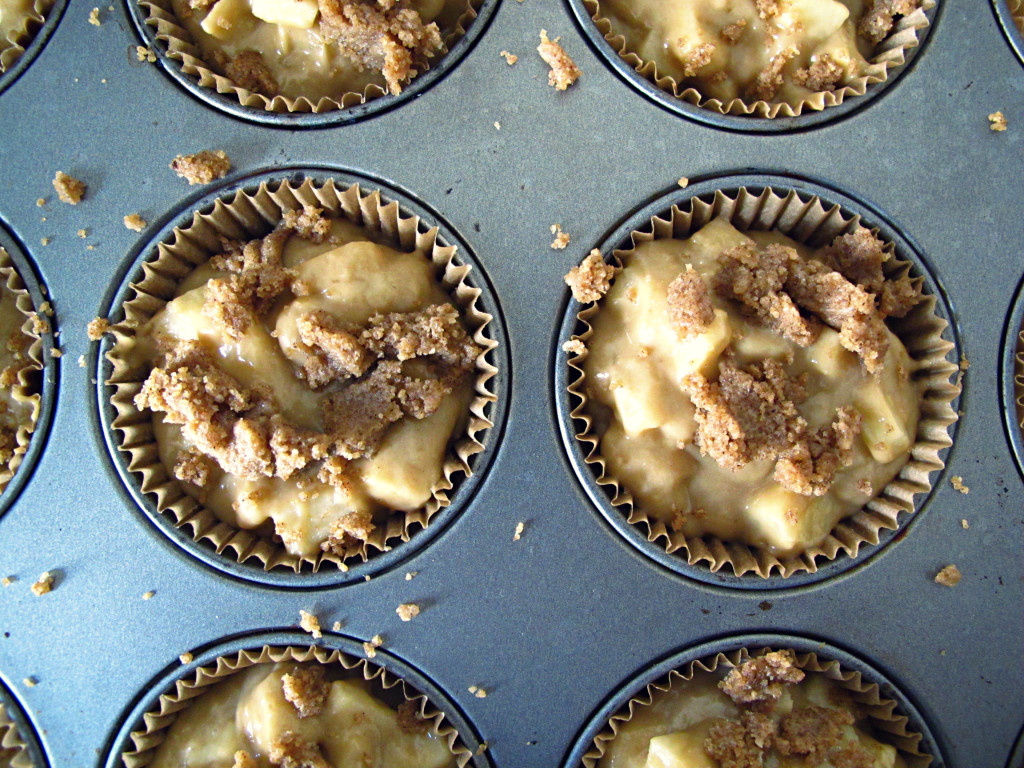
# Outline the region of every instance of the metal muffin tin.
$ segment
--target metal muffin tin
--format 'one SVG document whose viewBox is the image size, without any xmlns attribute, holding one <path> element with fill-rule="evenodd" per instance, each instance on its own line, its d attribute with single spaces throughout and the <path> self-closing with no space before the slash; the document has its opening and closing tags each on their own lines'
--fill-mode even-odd
<svg viewBox="0 0 1024 768">
<path fill-rule="evenodd" d="M 592 45 L 567 0 L 503 0 L 470 50 L 416 98 L 351 124 L 302 130 L 235 119 L 180 88 L 157 64 L 136 61 L 135 46 L 142 43 L 125 4 L 101 5 L 101 27 L 87 23 L 92 4 L 71 0 L 45 47 L 16 77 L 0 77 L 0 221 L 17 242 L 55 306 L 61 356 L 51 366 L 53 425 L 37 432 L 21 489 L 0 518 L 0 570 L 18 579 L 0 592 L 0 674 L 23 706 L 52 768 L 105 765 L 115 737 L 183 652 L 209 648 L 241 636 L 294 629 L 304 608 L 358 641 L 382 633 L 385 651 L 439 688 L 482 741 L 495 768 L 562 767 L 593 714 L 630 680 L 669 656 L 714 639 L 750 634 L 807 636 L 842 649 L 879 670 L 914 704 L 941 748 L 940 765 L 1004 768 L 1024 720 L 1024 553 L 1024 490 L 1007 435 L 1006 345 L 1016 342 L 1011 307 L 1024 271 L 1024 222 L 1018 210 L 1024 166 L 1024 70 L 991 8 L 964 0 L 945 0 L 911 69 L 842 119 L 768 136 L 725 130 L 665 110 L 624 82 Z M 501 378 L 509 409 L 471 500 L 425 547 L 367 581 L 296 589 L 262 585 L 203 565 L 156 528 L 129 493 L 108 450 L 98 411 L 98 345 L 88 343 L 84 325 L 107 308 L 136 258 L 179 214 L 259 173 L 290 174 L 297 168 L 366 176 L 431 214 L 472 251 L 500 312 L 508 341 Z M 969 361 L 954 442 L 931 495 L 901 539 L 844 573 L 812 584 L 771 580 L 763 590 L 739 590 L 673 573 L 640 553 L 603 520 L 574 470 L 560 434 L 555 373 L 565 364 L 557 341 L 568 294 L 561 276 L 638 212 L 675 188 L 680 176 L 709 181 L 733 173 L 782 176 L 827 187 L 871 210 L 912 240 L 949 304 L 952 338 Z M 191 189 L 166 167 L 176 154 L 223 148 L 235 166 L 225 181 Z M 541 28 L 561 39 L 584 73 L 564 94 L 547 86 L 547 68 L 534 52 Z M 58 202 L 49 183 L 58 169 L 85 180 L 90 190 L 75 208 Z M 953 562 L 965 573 L 955 590 L 933 584 L 934 573 Z M 36 598 L 28 587 L 46 569 L 58 575 L 53 593 Z M 555 222 L 573 237 L 566 251 L 549 249 Z M 403 624 L 394 609 L 407 601 L 421 604 L 421 615 Z M 1000 109 L 1010 121 L 1006 133 L 990 132 L 986 116 Z M 150 225 L 139 235 L 121 225 L 128 213 L 140 213 Z M 960 475 L 971 492 L 961 496 L 949 483 Z M 499 54 L 504 49 L 520 57 L 511 68 Z"/>
</svg>

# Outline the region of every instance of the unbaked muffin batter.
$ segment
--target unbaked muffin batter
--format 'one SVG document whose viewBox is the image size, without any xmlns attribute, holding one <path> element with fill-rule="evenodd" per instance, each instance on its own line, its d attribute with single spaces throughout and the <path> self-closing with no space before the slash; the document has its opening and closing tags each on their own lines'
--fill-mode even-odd
<svg viewBox="0 0 1024 768">
<path fill-rule="evenodd" d="M 436 280 L 431 260 L 422 252 L 403 253 L 370 240 L 366 232 L 347 222 L 325 220 L 315 208 L 288 213 L 279 228 L 261 240 L 236 244 L 183 278 L 174 298 L 138 332 L 134 357 L 153 367 L 135 403 L 154 412 L 153 425 L 162 460 L 188 491 L 221 519 L 240 527 L 276 533 L 289 553 L 310 557 L 325 549 L 343 557 L 398 511 L 413 511 L 426 503 L 441 480 L 449 440 L 466 418 L 478 348 L 465 331 L 459 313 Z"/>
<path fill-rule="evenodd" d="M 904 315 L 919 299 L 918 289 L 905 277 L 895 281 L 882 278 L 883 246 L 866 228 L 815 252 L 776 232 L 740 232 L 723 219 L 715 219 L 686 240 L 661 239 L 639 244 L 616 277 L 592 323 L 585 368 L 588 403 L 609 475 L 618 480 L 644 514 L 691 538 L 709 533 L 725 541 L 742 541 L 784 557 L 820 543 L 840 520 L 860 509 L 896 475 L 907 460 L 917 432 L 920 392 L 913 379 L 915 364 L 883 318 Z M 598 285 L 587 300 L 599 298 L 610 277 L 597 253 L 568 278 L 577 292 L 589 281 Z"/>
<path fill-rule="evenodd" d="M 609 742 L 598 768 L 735 768 L 739 766 L 762 765 L 777 768 L 836 768 L 854 766 L 861 768 L 903 768 L 905 762 L 894 747 L 876 740 L 846 691 L 818 672 L 806 674 L 795 666 L 792 651 L 776 651 L 751 660 L 731 670 L 720 667 L 713 673 L 698 671 L 690 681 L 675 681 L 669 691 L 656 691 L 651 706 L 636 706 L 633 718 L 621 725 L 617 736 Z"/>
<path fill-rule="evenodd" d="M 891 31 L 894 16 L 908 14 L 920 4 L 917 0 L 694 0 L 602 0 L 601 14 L 612 22 L 613 33 L 625 36 L 627 50 L 656 65 L 660 76 L 670 76 L 682 86 L 696 88 L 702 96 L 728 102 L 733 100 L 799 103 L 813 93 L 835 89 L 864 74 L 874 46 Z"/>
<path fill-rule="evenodd" d="M 329 681 L 320 665 L 256 664 L 212 686 L 179 714 L 159 746 L 152 764 L 153 768 L 285 768 L 293 766 L 315 766 L 322 768 L 447 768 L 455 763 L 445 742 L 428 732 L 429 724 L 418 718 L 411 703 L 395 711 L 372 696 L 367 683 L 354 679 Z"/>
</svg>

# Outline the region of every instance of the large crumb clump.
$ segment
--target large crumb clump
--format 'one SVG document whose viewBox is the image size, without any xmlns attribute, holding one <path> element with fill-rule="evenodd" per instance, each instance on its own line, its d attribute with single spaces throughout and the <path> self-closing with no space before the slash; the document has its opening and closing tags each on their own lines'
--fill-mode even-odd
<svg viewBox="0 0 1024 768">
<path fill-rule="evenodd" d="M 45 595 L 52 591 L 55 579 L 51 572 L 47 571 L 40 575 L 36 582 L 31 585 L 31 590 L 34 595 L 39 596 Z"/>
<path fill-rule="evenodd" d="M 304 631 L 309 633 L 314 639 L 318 639 L 322 638 L 322 629 L 318 617 L 314 614 L 304 610 L 300 610 L 300 628 Z"/>
<path fill-rule="evenodd" d="M 403 85 L 429 67 L 428 60 L 444 47 L 437 23 L 424 24 L 418 12 L 397 0 L 319 0 L 321 34 L 326 41 L 335 43 L 343 56 L 351 61 L 360 69 L 373 69 L 381 71 L 392 94 L 400 94 Z"/>
<path fill-rule="evenodd" d="M 181 177 L 186 179 L 190 185 L 201 184 L 206 184 L 225 176 L 231 170 L 231 163 L 226 153 L 221 150 L 203 150 L 197 153 L 189 155 L 179 155 L 171 162 L 170 167 Z"/>
<path fill-rule="evenodd" d="M 714 319 L 714 312 L 709 290 L 703 279 L 689 264 L 687 269 L 668 285 L 668 297 L 667 295 L 669 319 L 681 338 L 685 338 L 702 333 Z"/>
<path fill-rule="evenodd" d="M 858 25 L 858 33 L 877 46 L 891 31 L 897 17 L 906 16 L 919 8 L 922 0 L 869 0 L 865 8 Z"/>
<path fill-rule="evenodd" d="M 284 698 L 296 708 L 299 718 L 317 716 L 322 712 L 327 701 L 331 686 L 325 675 L 323 669 L 318 666 L 300 667 L 282 676 L 282 689 Z"/>
<path fill-rule="evenodd" d="M 537 49 L 541 57 L 551 68 L 548 79 L 549 85 L 559 90 L 564 91 L 580 77 L 581 73 L 579 68 L 558 42 L 562 38 L 557 38 L 553 41 L 548 38 L 546 30 L 541 30 L 540 35 L 541 42 Z"/>
<path fill-rule="evenodd" d="M 407 622 L 420 614 L 420 607 L 416 604 L 400 604 L 396 610 L 399 617 L 403 622 Z"/>
<path fill-rule="evenodd" d="M 946 566 L 939 571 L 934 580 L 938 584 L 949 587 L 954 587 L 962 580 L 962 574 L 956 565 L 952 564 Z"/>
<path fill-rule="evenodd" d="M 244 50 L 232 57 L 224 67 L 225 75 L 230 79 L 240 88 L 269 97 L 276 95 L 279 90 L 277 82 L 258 51 L 250 50 Z"/>
<path fill-rule="evenodd" d="M 123 217 L 123 224 L 128 229 L 135 232 L 140 232 L 144 230 L 148 223 L 138 214 L 128 214 Z"/>
<path fill-rule="evenodd" d="M 109 332 L 110 328 L 110 323 L 106 318 L 96 317 L 87 324 L 87 335 L 90 341 L 97 341 L 101 340 L 105 333 Z"/>
<path fill-rule="evenodd" d="M 267 752 L 267 756 L 271 764 L 280 768 L 331 768 L 330 764 L 324 758 L 317 743 L 308 739 L 304 735 L 290 731 L 285 731 L 281 736 L 272 741 Z"/>
<path fill-rule="evenodd" d="M 790 650 L 769 652 L 763 656 L 752 659 L 734 668 L 719 685 L 720 689 L 737 703 L 742 704 L 765 701 L 779 701 L 786 686 L 802 681 L 805 676 L 804 672 L 796 666 L 795 654 Z"/>
<path fill-rule="evenodd" d="M 61 201 L 71 205 L 76 205 L 82 200 L 87 188 L 85 183 L 78 179 L 66 174 L 61 171 L 57 171 L 52 183 Z"/>
<path fill-rule="evenodd" d="M 610 288 L 612 278 L 617 270 L 612 266 L 605 263 L 598 249 L 593 249 L 580 265 L 571 269 L 564 279 L 571 290 L 574 298 L 579 303 L 584 304 L 598 301 Z"/>
</svg>

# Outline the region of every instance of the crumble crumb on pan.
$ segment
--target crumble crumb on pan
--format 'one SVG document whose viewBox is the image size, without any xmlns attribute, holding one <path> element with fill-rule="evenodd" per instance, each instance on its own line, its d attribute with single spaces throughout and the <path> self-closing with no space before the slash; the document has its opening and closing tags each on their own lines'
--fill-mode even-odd
<svg viewBox="0 0 1024 768">
<path fill-rule="evenodd" d="M 31 313 L 32 327 L 32 332 L 37 335 L 45 334 L 51 332 L 51 326 L 49 322 L 43 318 L 37 313 Z"/>
<path fill-rule="evenodd" d="M 293 705 L 297 711 L 299 718 L 303 718 L 319 715 L 323 710 L 330 691 L 330 686 L 321 667 L 298 667 L 293 672 L 284 674 L 282 678 L 282 687 L 284 698 Z"/>
<path fill-rule="evenodd" d="M 584 352 L 586 348 L 582 341 L 578 339 L 571 339 L 563 343 L 562 350 L 568 354 L 578 356 Z"/>
<path fill-rule="evenodd" d="M 50 349 L 50 353 L 51 357 L 56 358 L 60 358 L 64 354 L 62 350 L 55 346 Z"/>
<path fill-rule="evenodd" d="M 226 175 L 231 168 L 231 163 L 226 153 L 221 150 L 203 150 L 197 153 L 189 155 L 179 155 L 171 162 L 170 167 L 181 177 L 186 179 L 190 185 L 209 183 Z"/>
<path fill-rule="evenodd" d="M 677 182 L 677 185 L 681 188 L 686 188 L 689 184 L 689 179 L 686 177 L 680 177 Z"/>
<path fill-rule="evenodd" d="M 151 590 L 144 593 L 143 592 L 142 599 L 144 600 L 148 600 L 152 599 L 155 595 L 154 591 Z"/>
<path fill-rule="evenodd" d="M 106 318 L 96 317 L 87 324 L 87 334 L 90 341 L 98 341 L 102 339 L 103 335 L 110 330 L 110 326 L 109 322 Z"/>
<path fill-rule="evenodd" d="M 156 60 L 156 55 L 149 47 L 138 45 L 135 50 L 136 52 L 136 57 L 139 62 L 143 62 L 154 63 Z"/>
<path fill-rule="evenodd" d="M 16 579 L 16 577 L 10 576 L 5 576 L 0 579 L 0 586 L 9 587 Z"/>
<path fill-rule="evenodd" d="M 508 65 L 511 66 L 517 62 L 518 58 L 516 55 L 512 54 L 506 50 L 501 50 L 500 55 L 504 57 Z"/>
<path fill-rule="evenodd" d="M 89 23 L 94 26 L 101 26 L 102 23 L 99 17 L 100 11 L 99 7 L 94 7 L 90 12 L 88 19 Z"/>
<path fill-rule="evenodd" d="M 71 205 L 76 205 L 82 200 L 87 188 L 84 182 L 69 175 L 61 171 L 57 171 L 52 183 L 61 201 Z"/>
<path fill-rule="evenodd" d="M 961 526 L 964 530 L 968 530 L 970 526 L 968 520 L 966 519 L 962 519 L 961 522 Z"/>
<path fill-rule="evenodd" d="M 191 652 L 186 652 L 179 655 L 179 660 L 181 664 L 185 665 L 189 664 L 193 661 L 194 657 Z"/>
<path fill-rule="evenodd" d="M 988 115 L 988 119 L 990 123 L 990 130 L 997 132 L 1002 132 L 1007 130 L 1008 126 L 1008 122 L 1004 115 L 1001 111 L 997 111 Z"/>
<path fill-rule="evenodd" d="M 23 679 L 23 684 L 27 687 L 31 688 L 35 687 L 38 683 L 37 679 L 31 676 Z"/>
<path fill-rule="evenodd" d="M 614 267 L 605 263 L 598 249 L 593 249 L 580 265 L 571 269 L 564 279 L 571 290 L 575 300 L 582 304 L 598 301 L 610 288 L 611 280 L 616 271 Z"/>
<path fill-rule="evenodd" d="M 938 584 L 949 587 L 954 587 L 962 580 L 962 574 L 956 565 L 950 564 L 941 569 L 933 580 Z"/>
<path fill-rule="evenodd" d="M 318 639 L 322 638 L 322 632 L 319 621 L 317 616 L 304 610 L 300 610 L 300 626 L 302 630 L 310 633 L 313 638 Z"/>
<path fill-rule="evenodd" d="M 570 241 L 570 235 L 562 230 L 560 224 L 553 224 L 550 229 L 551 233 L 555 235 L 555 237 L 550 247 L 556 250 L 561 250 L 566 248 Z"/>
<path fill-rule="evenodd" d="M 77 235 L 78 237 L 83 239 L 87 237 L 88 233 L 87 229 L 82 228 L 77 230 Z"/>
<path fill-rule="evenodd" d="M 418 605 L 409 603 L 410 604 L 402 604 L 397 607 L 396 612 L 403 622 L 407 622 L 420 614 L 420 609 Z"/>
<path fill-rule="evenodd" d="M 797 667 L 795 655 L 792 650 L 782 650 L 768 653 L 761 657 L 752 659 L 731 670 L 727 677 L 719 683 L 719 688 L 737 703 L 746 704 L 755 702 L 776 701 L 781 698 L 785 686 L 799 682 L 805 678 L 804 672 Z"/>
<path fill-rule="evenodd" d="M 516 526 L 513 538 L 513 541 L 518 541 L 520 540 L 525 528 L 525 522 L 519 521 Z"/>
<path fill-rule="evenodd" d="M 471 685 L 467 690 L 477 698 L 486 698 L 488 694 L 484 688 L 476 685 Z"/>
<path fill-rule="evenodd" d="M 953 488 L 963 494 L 969 493 L 969 487 L 963 483 L 963 478 L 958 475 L 954 475 L 949 479 Z"/>
<path fill-rule="evenodd" d="M 123 224 L 128 229 L 137 232 L 141 232 L 146 227 L 147 223 L 139 214 L 130 214 L 123 217 Z"/>
<path fill-rule="evenodd" d="M 47 571 L 40 575 L 36 582 L 31 585 L 31 590 L 35 596 L 42 596 L 52 591 L 54 583 L 54 577 L 51 572 Z"/>
<path fill-rule="evenodd" d="M 381 71 L 392 94 L 401 94 L 403 84 L 428 68 L 428 59 L 444 47 L 437 23 L 424 24 L 418 12 L 392 0 L 377 0 L 373 2 L 347 2 L 343 0 L 320 0 L 320 31 L 325 41 L 336 43 L 344 56 L 361 69 L 376 69 Z"/>
<path fill-rule="evenodd" d="M 410 581 L 417 576 L 419 572 L 417 571 L 410 571 L 405 574 L 405 579 L 406 581 Z"/>
<path fill-rule="evenodd" d="M 576 82 L 582 72 L 559 44 L 560 37 L 553 41 L 548 38 L 546 30 L 542 29 L 540 33 L 541 42 L 537 49 L 541 57 L 551 68 L 548 81 L 550 86 L 563 91 Z"/>
<path fill-rule="evenodd" d="M 336 633 L 341 631 L 342 627 L 342 622 L 337 620 L 332 623 L 331 631 Z"/>
<path fill-rule="evenodd" d="M 378 634 L 373 636 L 369 642 L 363 642 L 363 648 L 365 653 L 368 658 L 374 658 L 376 655 L 376 649 L 381 647 L 383 644 L 383 640 L 382 636 Z"/>
</svg>

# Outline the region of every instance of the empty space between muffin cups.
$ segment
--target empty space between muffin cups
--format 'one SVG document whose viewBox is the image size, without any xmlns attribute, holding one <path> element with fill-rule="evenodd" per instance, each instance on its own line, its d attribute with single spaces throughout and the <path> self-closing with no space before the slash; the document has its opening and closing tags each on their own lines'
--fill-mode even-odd
<svg viewBox="0 0 1024 768">
<path fill-rule="evenodd" d="M 917 710 L 890 681 L 859 659 L 822 643 L 786 636 L 751 636 L 714 642 L 676 655 L 628 684 L 598 712 L 578 743 L 566 768 L 642 767 L 649 750 L 671 757 L 681 755 L 699 760 L 692 765 L 713 765 L 708 751 L 735 749 L 758 752 L 781 748 L 796 755 L 806 754 L 811 741 L 833 739 L 833 747 L 815 744 L 823 753 L 834 749 L 849 756 L 865 752 L 888 765 L 895 754 L 906 768 L 920 768 L 944 764 L 932 735 Z M 798 735 L 801 715 L 822 717 L 802 732 Z M 756 664 L 770 664 L 767 669 L 755 670 Z M 731 675 L 724 689 L 718 684 Z"/>
<path fill-rule="evenodd" d="M 355 108 L 380 100 L 380 109 L 421 90 L 420 80 L 428 83 L 454 63 L 450 52 L 472 27 L 486 23 L 479 15 L 493 12 L 494 0 L 414 0 L 408 10 L 379 7 L 367 0 L 147 0 L 128 4 L 141 34 L 167 64 L 169 72 L 194 94 L 241 117 L 267 122 L 272 115 L 323 114 L 347 109 L 349 113 L 297 123 L 315 125 L 352 120 Z M 402 45 L 376 50 L 365 41 L 369 24 L 402 25 Z M 280 40 L 286 40 L 288 56 L 265 56 L 280 49 Z M 395 34 L 377 34 L 375 40 L 394 43 Z M 338 40 L 327 43 L 324 31 Z M 407 16 L 414 12 L 415 24 Z"/>
<path fill-rule="evenodd" d="M 373 741 L 384 735 L 396 742 L 397 755 L 404 749 L 424 756 L 424 765 L 448 768 L 463 768 L 473 759 L 474 736 L 463 737 L 453 722 L 430 696 L 402 677 L 379 651 L 383 666 L 337 648 L 295 645 L 281 646 L 266 645 L 225 654 L 193 669 L 181 666 L 181 673 L 134 723 L 125 723 L 132 730 L 117 742 L 107 760 L 108 768 L 142 768 L 149 765 L 179 765 L 173 758 L 191 743 L 206 754 L 217 750 L 208 740 L 216 732 L 220 746 L 231 742 L 224 723 L 215 721 L 219 714 L 230 724 L 249 722 L 236 738 L 240 745 L 248 741 L 266 757 L 269 750 L 317 752 L 343 737 L 343 750 L 351 759 L 361 743 L 364 749 L 378 751 L 384 746 Z M 229 753 L 216 755 L 215 759 L 235 759 L 235 766 L 259 766 L 252 754 L 248 763 Z M 173 728 L 179 719 L 200 731 L 193 735 Z M 310 765 L 322 763 L 295 761 L 274 764 Z M 237 700 L 236 713 L 223 716 Z M 206 698 L 220 696 L 216 704 Z M 198 704 L 202 711 L 189 711 Z"/>
<path fill-rule="evenodd" d="M 0 493 L 4 492 L 18 472 L 23 466 L 32 439 L 40 420 L 42 401 L 41 395 L 44 347 L 42 336 L 50 331 L 50 323 L 45 312 L 36 312 L 32 299 L 7 250 L 0 244 L 0 328 L 3 334 L 3 347 L 0 351 L 0 382 L 3 386 L 0 398 Z"/>
<path fill-rule="evenodd" d="M 853 99 L 855 109 L 870 90 L 876 92 L 897 75 L 922 43 L 935 17 L 936 0 L 923 0 L 915 10 L 896 17 L 890 28 L 875 26 L 859 48 L 856 22 L 844 21 L 840 2 L 786 4 L 772 0 L 750 1 L 750 13 L 708 13 L 707 29 L 700 35 L 701 18 L 665 2 L 635 8 L 621 0 L 569 0 L 580 7 L 578 15 L 593 22 L 600 39 L 610 50 L 601 52 L 612 64 L 616 55 L 632 72 L 664 93 L 667 107 L 674 99 L 718 115 L 768 119 L 797 117 L 840 106 Z M 782 24 L 784 29 L 807 36 L 803 42 L 821 50 L 808 57 L 794 43 L 784 46 L 776 40 L 773 44 L 778 49 L 759 72 L 753 68 L 750 55 L 730 64 L 728 56 L 716 55 L 716 50 L 729 51 L 749 45 L 746 41 L 761 25 Z M 669 15 L 677 12 L 674 30 L 680 57 L 674 59 L 671 44 L 647 47 L 665 58 L 659 63 L 641 50 L 642 32 L 630 29 L 645 27 L 644 13 Z M 757 130 L 756 120 L 747 125 L 742 121 L 728 121 L 729 128 Z M 738 90 L 725 87 L 735 76 L 751 82 Z M 881 0 L 865 3 L 865 17 L 875 5 L 880 9 L 890 7 Z M 710 63 L 708 82 L 695 84 Z M 803 54 L 807 60 L 801 68 L 795 65 Z M 616 4 L 622 6 L 621 16 L 616 18 Z M 667 36 L 671 19 L 664 22 Z M 775 99 L 780 90 L 789 95 Z M 861 4 L 852 3 L 851 13 Z"/>
<path fill-rule="evenodd" d="M 566 443 L 580 477 L 602 515 L 635 546 L 667 568 L 712 584 L 755 589 L 800 585 L 851 567 L 858 556 L 907 524 L 944 463 L 940 453 L 951 445 L 950 427 L 958 419 L 952 404 L 961 389 L 950 380 L 959 368 L 948 359 L 956 346 L 942 337 L 949 323 L 937 314 L 938 295 L 924 291 L 917 301 L 913 292 L 928 284 L 922 263 L 910 263 L 880 226 L 806 191 L 785 190 L 784 185 L 724 188 L 728 178 L 711 180 L 668 201 L 650 205 L 608 239 L 608 264 L 626 287 L 614 295 L 612 326 L 628 304 L 650 313 L 649 328 L 673 330 L 679 321 L 669 317 L 667 292 L 701 288 L 711 311 L 711 297 L 721 296 L 696 334 L 631 338 L 615 357 L 614 369 L 595 368 L 592 383 L 587 372 L 592 350 L 607 347 L 591 364 L 599 367 L 612 349 L 607 338 L 594 347 L 595 326 L 610 296 L 584 305 L 571 299 L 562 331 L 568 367 L 561 407 Z M 827 268 L 823 280 L 865 305 L 866 316 L 839 333 L 795 305 L 785 292 L 793 327 L 771 329 L 763 318 L 780 312 L 775 304 L 758 320 L 754 308 L 719 290 L 722 253 L 739 253 L 738 263 L 780 254 L 797 276 L 816 264 L 792 250 L 828 247 L 842 235 L 875 251 L 890 291 L 907 290 L 909 311 L 882 324 L 874 296 Z M 919 394 L 919 418 L 914 432 L 904 400 Z M 665 370 L 658 339 L 669 345 L 676 368 Z M 735 400 L 757 391 L 744 401 L 761 414 L 752 423 Z M 714 379 L 729 366 L 731 396 Z M 676 252 L 657 242 L 691 239 Z M 745 280 L 741 269 L 727 289 L 735 293 Z M 649 358 L 657 368 L 629 374 L 630 366 L 644 368 Z M 631 263 L 641 267 L 625 279 L 622 266 Z M 851 352 L 861 331 L 869 343 Z M 790 585 L 776 581 L 799 575 Z M 840 474 L 853 461 L 852 474 Z"/>
<path fill-rule="evenodd" d="M 433 536 L 424 529 L 466 489 L 490 427 L 497 369 L 487 358 L 498 346 L 493 315 L 485 311 L 471 257 L 439 238 L 439 228 L 374 192 L 307 179 L 302 182 L 264 182 L 223 195 L 147 251 L 123 293 L 123 319 L 112 325 L 102 397 L 109 396 L 108 439 L 127 460 L 123 478 L 142 492 L 133 494 L 158 526 L 185 531 L 174 538 L 193 554 L 242 578 L 265 580 L 273 569 L 307 575 L 282 584 L 311 583 L 309 572 L 325 571 L 340 582 L 387 563 L 394 548 L 408 556 Z M 162 415 L 204 407 L 206 392 L 214 399 L 210 434 L 203 419 L 170 433 Z M 244 290 L 245 275 L 256 275 L 250 319 L 238 334 L 231 291 Z M 156 338 L 165 358 L 141 353 Z M 276 271 L 245 272 L 258 263 L 278 265 Z M 244 250 L 230 244 L 267 237 Z"/>
</svg>

